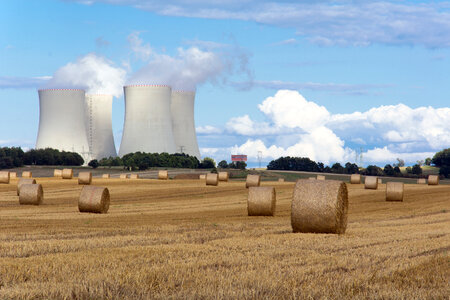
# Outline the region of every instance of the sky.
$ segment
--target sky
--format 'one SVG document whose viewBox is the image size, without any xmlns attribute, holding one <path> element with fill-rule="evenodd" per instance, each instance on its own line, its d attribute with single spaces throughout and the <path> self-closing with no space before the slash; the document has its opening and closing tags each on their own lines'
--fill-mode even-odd
<svg viewBox="0 0 450 300">
<path fill-rule="evenodd" d="M 327 164 L 353 162 L 364 165 L 395 163 L 398 157 L 410 165 L 450 146 L 450 1 L 344 1 L 170 0 L 98 0 L 72 1 L 44 0 L 38 1 L 6 0 L 0 3 L 0 146 L 20 146 L 26 149 L 35 147 L 39 121 L 38 88 L 84 88 L 87 92 L 113 94 L 113 130 L 117 151 L 120 145 L 124 116 L 123 85 L 140 83 L 153 84 L 169 84 L 175 89 L 196 90 L 195 119 L 200 152 L 219 161 L 223 159 L 230 161 L 230 154 L 247 154 L 250 166 L 259 165 L 258 155 L 263 165 L 281 156 L 302 156 Z"/>
</svg>

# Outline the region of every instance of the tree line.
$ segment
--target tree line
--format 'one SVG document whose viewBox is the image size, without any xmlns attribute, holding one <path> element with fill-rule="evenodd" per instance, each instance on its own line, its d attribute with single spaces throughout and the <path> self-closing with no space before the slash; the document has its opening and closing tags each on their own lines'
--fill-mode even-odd
<svg viewBox="0 0 450 300">
<path fill-rule="evenodd" d="M 43 149 L 31 149 L 25 152 L 19 147 L 2 147 L 0 150 L 0 169 L 20 167 L 24 165 L 57 165 L 76 166 L 80 166 L 84 164 L 84 160 L 78 153 L 61 151 L 49 148 Z"/>
</svg>

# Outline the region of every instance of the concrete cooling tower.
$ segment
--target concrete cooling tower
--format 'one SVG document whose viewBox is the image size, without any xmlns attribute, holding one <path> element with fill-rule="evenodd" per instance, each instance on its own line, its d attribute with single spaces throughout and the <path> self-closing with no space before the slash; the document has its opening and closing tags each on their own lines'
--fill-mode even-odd
<svg viewBox="0 0 450 300">
<path fill-rule="evenodd" d="M 189 91 L 172 91 L 171 106 L 172 120 L 173 132 L 177 153 L 185 153 L 197 157 L 200 161 L 201 159 L 195 128 L 194 113 L 195 92 Z"/>
<path fill-rule="evenodd" d="M 169 86 L 155 85 L 131 85 L 124 87 L 125 103 L 125 116 L 123 134 L 119 152 L 120 156 L 138 151 L 150 153 L 158 153 L 165 152 L 174 154 L 176 151 L 172 128 L 171 105 L 171 89 Z"/>
<path fill-rule="evenodd" d="M 39 95 L 40 110 L 39 121 L 39 127 L 36 145 L 36 149 L 51 148 L 66 151 L 77 152 L 82 156 L 86 163 L 90 161 L 89 147 L 85 122 L 85 91 L 77 89 L 44 89 L 38 91 Z"/>
<path fill-rule="evenodd" d="M 112 95 L 92 95 L 86 94 L 86 112 L 85 116 L 86 118 L 87 136 L 91 159 L 95 159 L 99 160 L 103 158 L 116 157 L 117 155 L 115 147 L 112 129 L 112 102 L 113 98 Z"/>
</svg>

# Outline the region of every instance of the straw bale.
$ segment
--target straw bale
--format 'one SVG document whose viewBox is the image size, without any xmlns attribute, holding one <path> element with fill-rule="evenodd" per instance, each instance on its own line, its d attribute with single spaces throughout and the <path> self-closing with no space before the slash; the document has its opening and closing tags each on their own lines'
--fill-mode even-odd
<svg viewBox="0 0 450 300">
<path fill-rule="evenodd" d="M 377 179 L 378 183 L 378 184 L 382 184 L 383 182 L 381 178 L 379 178 Z"/>
<path fill-rule="evenodd" d="M 72 179 L 73 177 L 73 169 L 63 169 L 62 172 L 62 178 L 65 179 Z"/>
<path fill-rule="evenodd" d="M 54 177 L 62 177 L 62 170 L 58 169 L 54 169 Z"/>
<path fill-rule="evenodd" d="M 84 186 L 81 192 L 78 203 L 78 207 L 80 212 L 101 213 L 107 213 L 110 203 L 110 196 L 108 188 L 93 186 Z"/>
<path fill-rule="evenodd" d="M 8 171 L 3 171 L 1 172 L 0 173 L 0 184 L 9 184 L 10 182 L 10 172 Z"/>
<path fill-rule="evenodd" d="M 226 181 L 226 183 L 229 179 L 229 173 L 227 172 L 219 172 L 218 175 L 218 180 L 221 181 Z"/>
<path fill-rule="evenodd" d="M 417 184 L 426 184 L 427 182 L 425 178 L 421 178 L 417 179 Z"/>
<path fill-rule="evenodd" d="M 32 178 L 23 178 L 19 179 L 19 180 L 17 184 L 17 196 L 19 196 L 20 192 L 21 186 L 25 184 L 36 184 L 36 180 Z"/>
<path fill-rule="evenodd" d="M 139 179 L 139 174 L 130 174 L 130 179 Z"/>
<path fill-rule="evenodd" d="M 158 179 L 163 180 L 167 180 L 168 178 L 168 171 L 166 170 L 160 170 L 158 173 Z"/>
<path fill-rule="evenodd" d="M 23 171 L 22 174 L 22 178 L 32 178 L 32 172 L 30 171 Z"/>
<path fill-rule="evenodd" d="M 298 180 L 294 188 L 291 212 L 291 224 L 294 232 L 315 233 L 330 233 L 343 234 L 347 226 L 348 200 L 348 191 L 345 183 L 341 181 L 331 180 Z"/>
<path fill-rule="evenodd" d="M 248 216 L 273 216 L 275 212 L 276 202 L 276 195 L 274 187 L 250 187 L 249 189 L 247 205 L 248 211 Z"/>
<path fill-rule="evenodd" d="M 15 172 L 10 172 L 10 179 L 16 179 L 17 177 L 17 173 Z"/>
<path fill-rule="evenodd" d="M 218 178 L 218 174 L 214 173 L 208 173 L 206 176 L 206 185 L 208 185 L 217 186 L 219 181 Z"/>
<path fill-rule="evenodd" d="M 280 178 L 279 177 L 278 182 L 285 182 L 285 179 L 284 178 Z"/>
<path fill-rule="evenodd" d="M 200 180 L 206 180 L 206 174 L 200 174 L 199 177 Z"/>
<path fill-rule="evenodd" d="M 326 179 L 324 175 L 317 175 L 317 178 L 315 179 L 320 180 L 325 180 Z"/>
<path fill-rule="evenodd" d="M 365 179 L 365 189 L 375 189 L 375 191 L 378 187 L 378 178 L 375 176 L 366 176 Z"/>
<path fill-rule="evenodd" d="M 120 179 L 127 179 L 128 178 L 128 174 L 120 174 Z"/>
<path fill-rule="evenodd" d="M 246 180 L 246 188 L 252 187 L 256 187 L 260 186 L 260 179 L 261 181 L 260 175 L 256 175 L 248 174 Z"/>
<path fill-rule="evenodd" d="M 386 185 L 386 201 L 403 201 L 404 193 L 404 183 L 400 182 L 387 182 Z"/>
<path fill-rule="evenodd" d="M 41 184 L 24 184 L 20 186 L 19 204 L 24 205 L 41 205 L 44 199 L 43 189 Z"/>
<path fill-rule="evenodd" d="M 352 174 L 351 176 L 350 183 L 353 184 L 360 184 L 361 182 L 361 175 L 359 174 Z"/>
<path fill-rule="evenodd" d="M 103 174 L 102 177 L 104 179 L 109 179 L 110 178 L 110 174 Z"/>
<path fill-rule="evenodd" d="M 80 172 L 78 175 L 78 184 L 81 185 L 90 185 L 92 181 L 92 173 L 90 172 Z"/>
<path fill-rule="evenodd" d="M 428 185 L 439 185 L 439 176 L 437 175 L 429 175 L 428 178 Z"/>
</svg>

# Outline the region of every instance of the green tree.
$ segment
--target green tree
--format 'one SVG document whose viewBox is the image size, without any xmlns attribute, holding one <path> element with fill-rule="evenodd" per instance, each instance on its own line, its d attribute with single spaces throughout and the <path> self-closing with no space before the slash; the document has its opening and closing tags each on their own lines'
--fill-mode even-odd
<svg viewBox="0 0 450 300">
<path fill-rule="evenodd" d="M 384 167 L 383 171 L 386 176 L 393 176 L 395 175 L 395 171 L 393 167 L 389 164 L 388 164 Z"/>
<path fill-rule="evenodd" d="M 432 159 L 432 162 L 435 166 L 440 167 L 445 165 L 446 166 L 450 166 L 450 148 L 448 148 L 436 153 Z"/>
<path fill-rule="evenodd" d="M 88 166 L 93 167 L 91 168 L 96 169 L 99 165 L 99 163 L 97 159 L 95 159 L 91 160 L 88 164 Z"/>
<path fill-rule="evenodd" d="M 415 164 L 412 168 L 412 174 L 414 174 L 418 175 L 422 174 L 422 169 L 420 165 L 419 164 Z"/>
<path fill-rule="evenodd" d="M 200 168 L 208 169 L 211 168 L 216 168 L 216 164 L 214 160 L 215 159 L 213 159 L 209 157 L 206 157 L 202 160 Z"/>
<path fill-rule="evenodd" d="M 223 160 L 218 163 L 218 167 L 223 168 L 228 168 L 228 164 L 226 160 Z"/>
<path fill-rule="evenodd" d="M 432 161 L 432 159 L 430 158 L 426 158 L 425 161 L 425 165 L 430 166 Z"/>
</svg>

